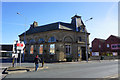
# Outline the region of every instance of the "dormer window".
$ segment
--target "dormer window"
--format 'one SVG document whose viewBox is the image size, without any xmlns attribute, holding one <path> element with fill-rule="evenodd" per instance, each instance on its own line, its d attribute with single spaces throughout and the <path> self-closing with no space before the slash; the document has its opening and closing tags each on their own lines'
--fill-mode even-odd
<svg viewBox="0 0 120 80">
<path fill-rule="evenodd" d="M 78 27 L 78 32 L 80 32 L 81 28 L 82 27 Z"/>
<path fill-rule="evenodd" d="M 81 37 L 77 38 L 80 40 L 78 41 L 82 41 L 82 38 Z"/>
<path fill-rule="evenodd" d="M 85 28 L 84 27 L 82 31 L 85 32 Z"/>
</svg>

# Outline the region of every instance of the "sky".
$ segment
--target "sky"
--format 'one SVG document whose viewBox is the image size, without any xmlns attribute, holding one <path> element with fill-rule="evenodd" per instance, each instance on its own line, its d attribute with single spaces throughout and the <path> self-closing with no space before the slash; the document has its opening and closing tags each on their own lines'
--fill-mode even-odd
<svg viewBox="0 0 120 80">
<path fill-rule="evenodd" d="M 1 44 L 13 44 L 14 42 L 14 40 L 19 40 L 19 38 L 18 36 L 26 30 L 30 28 L 30 24 L 31 24 L 35 21 L 37 21 L 39 26 L 52 23 L 62 21 L 60 22 L 71 23 L 71 17 L 72 17 L 76 14 L 81 16 L 83 21 L 86 26 L 87 30 L 90 34 L 89 39 L 90 45 L 93 39 L 96 38 L 106 39 L 111 35 L 119 36 L 118 35 L 118 2 L 2 2 L 2 29 L 1 27 L 2 35 L 2 43 L 0 43 Z M 93 19 L 86 22 L 85 21 L 92 17 Z M 22 15 L 17 15 L 17 13 L 18 12 Z M 26 23 L 26 28 L 25 26 Z"/>
</svg>

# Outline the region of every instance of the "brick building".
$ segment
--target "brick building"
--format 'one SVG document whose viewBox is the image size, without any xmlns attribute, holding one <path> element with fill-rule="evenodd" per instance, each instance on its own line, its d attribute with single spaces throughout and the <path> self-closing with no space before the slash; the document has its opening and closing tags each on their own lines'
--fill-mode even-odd
<svg viewBox="0 0 120 80">
<path fill-rule="evenodd" d="M 85 31 L 87 34 L 87 39 L 88 51 L 89 49 L 89 37 L 90 33 L 87 32 L 85 28 L 85 26 L 81 18 L 81 16 L 76 15 L 72 17 L 71 23 L 58 22 L 45 25 L 41 26 L 38 26 L 38 23 L 34 21 L 34 22 L 27 31 L 20 35 L 19 34 L 20 41 L 24 41 L 24 34 L 26 35 L 26 39 L 25 56 L 25 61 L 29 61 L 33 60 L 36 54 L 39 54 L 40 57 L 44 57 L 44 59 L 46 62 L 49 61 L 65 61 L 69 58 L 70 58 L 74 61 L 79 60 L 86 60 L 86 55 L 85 50 L 86 52 L 85 37 Z"/>
<path fill-rule="evenodd" d="M 105 51 L 104 49 L 105 45 L 104 47 L 105 40 L 103 39 L 95 38 L 92 42 L 92 52 L 101 52 L 101 53 Z"/>
<path fill-rule="evenodd" d="M 120 37 L 119 37 L 112 35 L 106 40 L 105 45 L 106 46 L 105 49 L 106 53 L 109 52 L 116 52 L 120 53 Z"/>
<path fill-rule="evenodd" d="M 110 36 L 106 39 L 107 40 L 95 38 L 92 42 L 92 52 L 99 52 L 99 55 L 107 55 L 108 54 L 112 55 L 116 54 L 120 54 L 120 37 L 112 35 Z"/>
</svg>

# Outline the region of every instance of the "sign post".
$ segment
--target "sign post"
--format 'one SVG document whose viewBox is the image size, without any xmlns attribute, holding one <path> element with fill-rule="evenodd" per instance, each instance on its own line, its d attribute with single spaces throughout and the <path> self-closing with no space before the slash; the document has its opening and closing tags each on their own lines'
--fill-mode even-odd
<svg viewBox="0 0 120 80">
<path fill-rule="evenodd" d="M 15 44 L 14 48 L 15 46 L 15 50 L 13 47 L 14 52 L 18 54 L 19 52 L 20 56 L 19 54 L 20 57 L 19 60 L 19 64 L 21 67 L 21 50 L 22 52 L 25 46 L 23 41 L 15 41 L 14 46 Z"/>
<path fill-rule="evenodd" d="M 16 65 L 17 67 L 17 62 L 18 54 L 12 54 L 12 57 L 16 56 L 15 57 L 16 61 Z"/>
</svg>

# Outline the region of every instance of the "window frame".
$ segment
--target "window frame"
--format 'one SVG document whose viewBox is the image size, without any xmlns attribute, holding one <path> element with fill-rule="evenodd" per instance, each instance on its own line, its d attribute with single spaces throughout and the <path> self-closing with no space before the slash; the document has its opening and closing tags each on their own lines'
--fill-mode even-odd
<svg viewBox="0 0 120 80">
<path fill-rule="evenodd" d="M 43 44 L 40 44 L 39 47 L 38 53 L 41 55 L 44 53 L 44 45 Z M 41 49 L 40 51 L 41 48 L 41 45 L 42 45 L 42 53 L 40 53 Z"/>
</svg>

